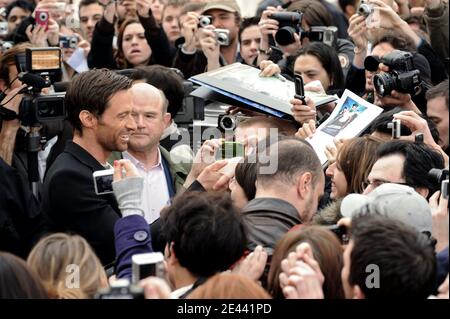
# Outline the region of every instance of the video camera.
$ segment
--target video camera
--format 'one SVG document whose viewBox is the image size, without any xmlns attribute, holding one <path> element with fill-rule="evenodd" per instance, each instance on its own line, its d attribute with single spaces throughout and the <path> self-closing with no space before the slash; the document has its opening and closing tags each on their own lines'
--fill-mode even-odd
<svg viewBox="0 0 450 319">
<path fill-rule="evenodd" d="M 38 123 L 43 123 L 53 120 L 63 120 L 66 116 L 64 101 L 64 94 L 60 94 L 40 95 L 41 89 L 50 87 L 52 83 L 52 78 L 55 79 L 61 71 L 61 50 L 58 48 L 26 48 L 25 57 L 16 56 L 16 64 L 19 70 L 24 70 L 18 75 L 18 79 L 28 86 L 21 91 L 25 93 L 19 108 L 19 120 L 26 126 L 32 126 Z"/>
<path fill-rule="evenodd" d="M 380 59 L 374 56 L 367 56 L 364 62 L 365 69 L 372 72 L 377 72 L 380 62 L 389 67 L 390 71 L 385 73 L 375 74 L 373 81 L 376 92 L 382 97 L 390 95 L 393 90 L 403 93 L 408 93 L 414 96 L 418 94 L 422 91 L 422 81 L 420 75 L 420 71 L 414 67 L 413 57 L 412 53 L 398 50 L 395 50 Z"/>
<path fill-rule="evenodd" d="M 314 26 L 316 27 L 311 27 L 310 30 L 302 32 L 301 35 L 301 39 L 307 38 L 312 42 L 321 42 L 331 47 L 335 47 L 338 36 L 337 37 L 338 29 L 338 28 L 334 26 L 327 27 L 325 26 Z"/>
<path fill-rule="evenodd" d="M 295 42 L 295 33 L 300 35 L 303 13 L 299 12 L 278 12 L 270 15 L 269 18 L 275 20 L 279 22 L 279 28 L 275 35 L 275 40 L 279 45 L 286 46 L 291 44 Z"/>
<path fill-rule="evenodd" d="M 443 198 L 448 199 L 449 195 L 449 189 L 448 187 L 450 174 L 448 169 L 440 169 L 432 168 L 428 173 L 428 179 L 434 183 L 438 185 L 441 185 L 441 194 Z"/>
</svg>

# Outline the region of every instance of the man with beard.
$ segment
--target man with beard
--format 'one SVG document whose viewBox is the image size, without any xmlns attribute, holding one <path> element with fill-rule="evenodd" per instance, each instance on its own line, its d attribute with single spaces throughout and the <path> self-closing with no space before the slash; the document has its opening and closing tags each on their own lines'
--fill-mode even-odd
<svg viewBox="0 0 450 319">
<path fill-rule="evenodd" d="M 113 228 L 116 221 L 121 217 L 120 212 L 113 194 L 97 195 L 94 187 L 93 172 L 113 168 L 106 162 L 112 151 L 125 151 L 128 147 L 130 136 L 136 129 L 136 124 L 132 116 L 132 105 L 131 80 L 106 69 L 97 69 L 76 75 L 66 93 L 65 102 L 68 114 L 68 119 L 74 129 L 73 141 L 67 143 L 64 152 L 58 156 L 45 177 L 42 195 L 43 199 L 42 207 L 44 212 L 48 214 L 56 231 L 68 232 L 76 232 L 85 238 L 93 248 L 104 265 L 111 263 L 115 259 L 114 238 Z"/>
</svg>

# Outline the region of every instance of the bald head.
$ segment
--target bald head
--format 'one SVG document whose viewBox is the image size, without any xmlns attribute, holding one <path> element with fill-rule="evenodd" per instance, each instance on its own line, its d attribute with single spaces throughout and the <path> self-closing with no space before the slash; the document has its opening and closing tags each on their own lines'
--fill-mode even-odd
<svg viewBox="0 0 450 319">
<path fill-rule="evenodd" d="M 131 88 L 133 96 L 133 104 L 138 105 L 146 105 L 150 104 L 155 105 L 160 105 L 161 113 L 163 114 L 167 113 L 168 102 L 163 92 L 155 87 L 147 83 L 136 83 Z"/>
</svg>

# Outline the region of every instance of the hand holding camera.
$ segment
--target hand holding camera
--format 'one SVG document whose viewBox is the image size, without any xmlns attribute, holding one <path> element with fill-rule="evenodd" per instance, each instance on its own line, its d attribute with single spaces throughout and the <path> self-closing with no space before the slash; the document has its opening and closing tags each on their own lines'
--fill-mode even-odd
<svg viewBox="0 0 450 319">
<path fill-rule="evenodd" d="M 348 33 L 355 45 L 356 51 L 360 51 L 364 56 L 367 49 L 367 42 L 368 44 L 367 34 L 366 17 L 360 14 L 356 14 L 349 18 L 349 24 Z M 361 63 L 361 67 L 363 66 Z"/>
<path fill-rule="evenodd" d="M 271 6 L 270 6 L 265 10 L 263 12 L 260 21 L 258 25 L 262 35 L 261 43 L 260 44 L 260 48 L 264 50 L 269 50 L 269 35 L 274 37 L 279 28 L 279 22 L 276 20 L 271 18 L 272 14 L 274 14 L 282 10 Z"/>
<path fill-rule="evenodd" d="M 215 32 L 216 29 L 212 26 L 208 26 L 201 29 L 200 36 L 200 45 L 203 52 L 207 58 L 208 62 L 208 72 L 215 69 L 220 68 L 219 58 L 220 56 L 220 45 Z"/>
<path fill-rule="evenodd" d="M 430 197 L 429 201 L 429 205 L 431 210 L 432 218 L 432 232 L 433 237 L 437 240 L 436 248 L 436 252 L 439 252 L 448 247 L 449 243 L 449 228 L 448 205 L 448 185 L 449 179 L 442 181 L 441 191 L 436 192 Z"/>
</svg>

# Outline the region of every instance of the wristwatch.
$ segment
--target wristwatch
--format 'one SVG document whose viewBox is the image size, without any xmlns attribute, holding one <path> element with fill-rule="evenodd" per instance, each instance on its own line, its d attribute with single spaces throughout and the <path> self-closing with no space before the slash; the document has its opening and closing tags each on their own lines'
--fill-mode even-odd
<svg viewBox="0 0 450 319">
<path fill-rule="evenodd" d="M 272 47 L 271 49 L 270 47 L 266 50 L 260 48 L 258 49 L 259 53 L 266 55 L 270 55 L 272 52 Z"/>
</svg>

